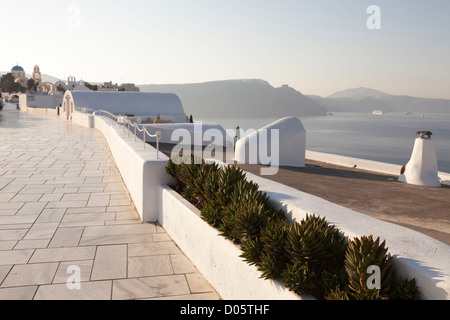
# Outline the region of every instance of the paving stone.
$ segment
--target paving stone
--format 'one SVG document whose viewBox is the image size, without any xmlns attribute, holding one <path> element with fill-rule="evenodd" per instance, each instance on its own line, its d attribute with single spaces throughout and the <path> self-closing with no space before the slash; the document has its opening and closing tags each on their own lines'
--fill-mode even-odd
<svg viewBox="0 0 450 320">
<path fill-rule="evenodd" d="M 13 229 L 11 230 L 0 230 L 0 241 L 17 240 L 21 240 L 28 231 L 28 229 Z"/>
<path fill-rule="evenodd" d="M 111 300 L 112 281 L 95 281 L 93 282 L 81 282 L 80 289 L 69 289 L 66 284 L 60 284 L 44 285 L 39 287 L 34 297 L 35 300 Z"/>
<path fill-rule="evenodd" d="M 61 261 L 84 260 L 88 260 L 93 259 L 95 255 L 96 247 L 94 246 L 90 246 L 88 247 L 79 247 L 59 248 L 37 249 L 34 253 L 30 260 L 30 263 L 48 262 Z"/>
<path fill-rule="evenodd" d="M 86 237 L 87 236 L 82 236 L 82 239 L 80 241 L 80 246 L 104 245 L 121 244 L 140 243 L 149 242 L 153 241 L 151 236 L 147 234 L 127 234 L 121 235 L 102 235 Z"/>
<path fill-rule="evenodd" d="M 55 262 L 56 263 L 31 264 L 15 265 L 9 273 L 3 282 L 1 287 L 11 287 L 24 286 L 35 285 L 50 284 L 56 272 L 59 263 Z"/>
<path fill-rule="evenodd" d="M 118 280 L 114 280 L 113 285 L 113 294 L 112 299 L 120 300 L 149 298 L 156 297 L 165 297 L 177 295 L 189 294 L 190 292 L 185 277 L 181 275 L 170 275 L 172 276 L 151 277 L 147 277 L 131 279 Z"/>
<path fill-rule="evenodd" d="M 90 279 L 93 264 L 93 260 L 84 260 L 80 261 L 73 261 L 61 262 L 55 275 L 53 282 L 54 284 L 61 283 L 67 283 L 68 279 L 73 275 L 73 270 L 68 268 L 75 267 L 79 268 L 80 274 L 80 280 L 83 282 L 89 281 Z"/>
<path fill-rule="evenodd" d="M 0 241 L 0 250 L 12 250 L 14 248 L 18 241 L 14 240 L 8 240 L 6 241 Z"/>
<path fill-rule="evenodd" d="M 66 211 L 65 207 L 62 209 L 44 209 L 36 221 L 36 223 L 39 223 L 60 222 L 64 215 Z"/>
<path fill-rule="evenodd" d="M 126 278 L 127 274 L 127 245 L 112 245 L 110 246 L 98 246 L 97 251 L 95 258 L 91 278 L 91 280 L 100 280 L 115 279 Z"/>
<path fill-rule="evenodd" d="M 52 238 L 53 235 L 58 227 L 59 223 L 35 223 L 28 232 L 24 238 L 25 240 L 38 239 L 48 239 Z"/>
<path fill-rule="evenodd" d="M 109 195 L 101 195 L 93 196 L 91 195 L 87 204 L 87 207 L 104 207 L 109 205 L 110 197 Z"/>
<path fill-rule="evenodd" d="M 11 265 L 7 265 L 3 266 L 0 266 L 0 284 L 2 283 L 5 278 L 8 274 L 12 267 Z"/>
<path fill-rule="evenodd" d="M 201 274 L 197 273 L 191 273 L 185 275 L 189 285 L 190 291 L 193 293 L 201 293 L 215 291 L 212 287 L 208 282 Z"/>
<path fill-rule="evenodd" d="M 16 245 L 14 247 L 15 250 L 22 249 L 34 249 L 47 248 L 48 245 L 50 241 L 50 239 L 40 239 L 36 240 L 22 240 L 18 241 Z"/>
<path fill-rule="evenodd" d="M 0 299 L 74 300 L 125 299 L 191 299 L 220 299 L 217 293 L 209 287 L 195 267 L 180 250 L 161 226 L 141 222 L 132 200 L 112 157 L 107 143 L 100 132 L 61 121 L 56 117 L 33 115 L 21 112 L 4 113 L 3 122 L 10 116 L 22 123 L 22 134 L 19 139 L 13 134 L 16 129 L 10 128 L 0 131 L 0 222 Z M 81 288 L 72 290 L 66 284 L 73 280 L 74 270 L 80 270 Z M 28 126 L 28 121 L 32 121 L 34 126 Z M 204 293 L 194 293 L 209 290 Z"/>
<path fill-rule="evenodd" d="M 178 300 L 176 301 L 183 300 L 193 300 L 197 301 L 202 300 L 208 301 L 215 300 L 221 300 L 221 297 L 216 293 L 218 292 L 210 292 L 206 293 L 193 294 L 181 295 L 169 296 L 153 298 L 142 299 L 145 300 Z"/>
<path fill-rule="evenodd" d="M 170 255 L 170 257 L 173 269 L 175 274 L 185 274 L 198 272 L 197 268 L 193 265 L 193 264 L 185 255 L 180 253 L 181 254 L 176 254 Z"/>
<path fill-rule="evenodd" d="M 32 300 L 37 290 L 38 286 L 24 286 L 22 287 L 4 288 L 0 288 L 0 300 Z"/>
<path fill-rule="evenodd" d="M 132 257 L 135 256 L 161 255 L 177 254 L 181 252 L 177 246 L 171 241 L 169 242 L 156 242 L 146 243 L 128 244 L 128 256 Z"/>
<path fill-rule="evenodd" d="M 104 235 L 113 235 L 132 234 L 136 235 L 137 234 L 151 234 L 156 232 L 156 227 L 152 224 L 136 224 L 138 225 L 132 224 L 134 225 L 120 225 L 110 226 L 86 227 L 83 237 L 95 236 Z"/>
<path fill-rule="evenodd" d="M 0 251 L 0 265 L 6 265 L 23 264 L 27 263 L 29 260 L 34 251 L 35 250 L 12 250 L 10 251 Z"/>
<path fill-rule="evenodd" d="M 173 274 L 173 269 L 168 255 L 156 255 L 152 256 L 132 257 L 128 257 L 128 278 L 139 277 L 169 275 Z"/>
<path fill-rule="evenodd" d="M 44 209 L 47 204 L 46 202 L 28 202 L 24 204 L 18 212 L 17 215 L 39 215 Z"/>
<path fill-rule="evenodd" d="M 58 228 L 54 234 L 48 246 L 49 248 L 66 247 L 73 247 L 78 246 L 82 234 L 85 227 L 69 227 L 67 228 Z"/>
</svg>

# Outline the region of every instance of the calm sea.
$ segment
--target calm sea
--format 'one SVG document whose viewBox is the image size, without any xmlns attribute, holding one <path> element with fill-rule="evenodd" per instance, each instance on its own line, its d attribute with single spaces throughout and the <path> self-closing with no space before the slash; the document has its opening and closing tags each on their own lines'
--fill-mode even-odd
<svg viewBox="0 0 450 320">
<path fill-rule="evenodd" d="M 380 116 L 362 113 L 334 113 L 334 116 L 312 117 L 306 117 L 301 120 L 307 132 L 307 150 L 316 151 L 366 159 L 402 165 L 409 161 L 416 137 L 415 131 L 428 130 L 433 133 L 432 138 L 435 142 L 439 170 L 450 173 L 450 115 L 426 114 L 417 114 L 405 115 L 401 113 L 390 113 Z M 193 120 L 208 122 L 216 122 L 226 129 L 235 129 L 238 125 L 242 130 L 258 129 L 279 119 L 256 118 L 252 119 L 221 119 L 199 118 Z M 6 103 L 4 111 L 15 110 L 15 105 Z"/>
<path fill-rule="evenodd" d="M 381 116 L 362 113 L 335 113 L 331 116 L 317 117 L 306 117 L 301 119 L 307 133 L 307 150 L 317 151 L 402 165 L 409 161 L 413 148 L 415 139 L 417 138 L 416 131 L 428 130 L 433 133 L 432 138 L 435 142 L 439 171 L 450 172 L 450 115 L 426 114 L 416 114 L 406 115 L 402 113 L 392 113 Z M 238 126 L 243 130 L 258 129 L 278 119 L 200 119 L 193 119 L 207 122 L 215 122 L 221 125 L 226 129 L 234 129 Z"/>
</svg>

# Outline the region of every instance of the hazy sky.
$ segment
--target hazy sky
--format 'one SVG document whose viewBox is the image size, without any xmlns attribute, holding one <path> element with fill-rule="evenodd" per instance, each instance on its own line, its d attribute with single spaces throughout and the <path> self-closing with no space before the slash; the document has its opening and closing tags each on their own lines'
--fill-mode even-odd
<svg viewBox="0 0 450 320">
<path fill-rule="evenodd" d="M 450 0 L 444 0 L 254 0 L 90 0 L 0 1 L 0 21 L 3 30 L 0 48 L 0 71 L 9 71 L 17 62 L 29 74 L 37 63 L 43 73 L 62 78 L 73 75 L 80 79 L 93 82 L 133 82 L 137 84 L 187 83 L 231 79 L 254 78 L 266 80 L 275 87 L 287 84 L 303 93 L 325 96 L 346 88 L 369 87 L 389 93 L 450 99 Z M 380 20 L 381 29 L 369 30 L 367 20 L 373 15 L 366 12 L 369 5 L 376 5 L 381 9 Z"/>
</svg>

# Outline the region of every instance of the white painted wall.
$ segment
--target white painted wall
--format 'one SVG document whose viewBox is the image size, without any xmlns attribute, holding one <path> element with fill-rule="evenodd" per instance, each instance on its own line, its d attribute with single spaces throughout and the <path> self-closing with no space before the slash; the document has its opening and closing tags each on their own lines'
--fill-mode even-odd
<svg viewBox="0 0 450 320">
<path fill-rule="evenodd" d="M 139 139 L 135 142 L 134 136 L 123 131 L 123 127 L 113 123 L 108 119 L 104 117 L 75 112 L 72 117 L 72 122 L 90 128 L 96 128 L 102 132 L 109 145 L 110 149 L 123 180 L 128 190 L 142 221 L 147 222 L 156 222 L 158 219 L 158 203 L 160 200 L 158 196 L 158 189 L 160 185 L 169 183 L 172 179 L 165 171 L 168 159 L 164 154 L 159 153 L 159 160 L 157 157 L 157 150 L 147 144 L 144 150 L 144 142 Z"/>
<path fill-rule="evenodd" d="M 397 176 L 400 176 L 402 166 L 400 165 L 393 164 L 369 160 L 350 157 L 332 154 L 306 150 L 306 159 L 328 163 L 345 167 L 352 168 L 356 166 L 356 168 L 369 171 Z M 442 184 L 450 185 L 450 173 L 438 172 L 439 179 Z"/>
<path fill-rule="evenodd" d="M 198 210 L 174 191 L 166 186 L 160 186 L 160 207 L 159 222 L 171 237 L 205 277 L 225 300 L 298 300 L 302 298 L 287 289 L 281 282 L 265 280 L 260 278 L 261 274 L 255 267 L 250 265 L 239 257 L 242 253 L 240 247 L 221 236 L 218 231 L 207 224 L 199 215 Z M 312 296 L 304 296 L 303 299 L 312 299 Z"/>
<path fill-rule="evenodd" d="M 22 111 L 27 111 L 27 108 L 48 109 L 54 109 L 61 104 L 63 96 L 61 95 L 50 95 L 28 94 L 19 94 L 19 106 Z"/>
<path fill-rule="evenodd" d="M 228 140 L 231 144 L 233 142 L 232 138 L 228 136 L 226 130 L 220 125 L 213 123 L 176 123 L 172 124 L 169 123 L 165 124 L 152 124 L 144 125 L 152 132 L 161 131 L 161 143 L 178 144 L 180 140 L 172 140 L 173 133 L 180 130 L 186 132 L 191 142 L 197 145 L 207 146 L 212 143 L 219 146 L 224 146 Z M 155 138 L 149 138 L 149 141 L 155 141 Z M 221 139 L 219 139 L 218 135 L 221 135 Z M 187 141 L 180 141 L 185 143 Z"/>
<path fill-rule="evenodd" d="M 311 160 L 328 163 L 351 168 L 355 167 L 359 169 L 375 172 L 388 174 L 393 175 L 400 175 L 401 169 L 401 165 L 392 164 L 357 158 L 350 157 L 332 154 L 306 150 L 306 158 Z"/>
<path fill-rule="evenodd" d="M 349 238 L 372 235 L 385 241 L 391 255 L 395 256 L 394 264 L 400 276 L 410 278 L 416 278 L 422 299 L 438 300 L 443 299 L 450 300 L 450 246 L 444 243 L 415 231 L 362 214 L 317 197 L 247 172 L 247 178 L 258 184 L 261 190 L 267 193 L 274 205 L 285 210 L 290 221 L 299 221 L 307 216 L 305 214 L 315 214 L 325 218 L 330 224 L 335 225 Z"/>
<path fill-rule="evenodd" d="M 75 113 L 72 121 L 78 124 L 99 129 L 105 136 L 120 172 L 141 217 L 143 221 L 158 221 L 221 295 L 225 299 L 299 299 L 279 283 L 260 279 L 256 269 L 241 260 L 239 247 L 226 240 L 198 216 L 192 206 L 164 185 L 170 182 L 171 178 L 165 172 L 167 158 L 161 154 L 160 160 L 156 159 L 156 150 L 149 146 L 144 150 L 142 141 L 134 142 L 134 137 L 123 132 L 122 127 L 112 124 L 103 117 Z M 343 232 L 350 238 L 366 235 L 372 235 L 386 241 L 390 254 L 395 256 L 394 263 L 399 275 L 409 278 L 416 278 L 422 299 L 450 299 L 450 246 L 415 231 L 370 217 L 278 183 L 247 173 L 247 178 L 257 183 L 262 191 L 267 193 L 274 205 L 284 209 L 289 220 L 301 220 L 308 214 L 320 215 Z M 376 163 L 374 167 L 383 170 L 388 169 Z M 369 163 L 362 161 L 361 166 Z"/>
</svg>

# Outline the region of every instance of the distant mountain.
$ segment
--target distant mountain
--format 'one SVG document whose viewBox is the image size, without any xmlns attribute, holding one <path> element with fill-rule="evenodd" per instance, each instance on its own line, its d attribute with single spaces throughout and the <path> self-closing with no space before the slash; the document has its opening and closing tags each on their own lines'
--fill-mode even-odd
<svg viewBox="0 0 450 320">
<path fill-rule="evenodd" d="M 278 88 L 275 88 L 265 81 L 256 79 L 248 80 L 230 80 L 188 84 L 139 85 L 141 92 L 170 92 L 178 95 L 183 104 L 186 114 L 196 117 L 215 118 L 269 118 L 291 116 L 301 117 L 310 116 L 326 115 L 327 111 L 324 107 L 305 96 L 301 93 L 286 85 Z"/>
<path fill-rule="evenodd" d="M 402 112 L 425 113 L 433 113 L 450 114 L 450 100 L 440 99 L 434 99 L 420 98 L 402 95 L 391 95 L 377 90 L 366 88 L 357 88 L 340 91 L 325 98 L 317 96 L 307 96 L 324 107 L 331 112 L 371 112 L 374 110 L 381 110 L 384 112 Z"/>
<path fill-rule="evenodd" d="M 367 98 L 380 99 L 387 98 L 393 96 L 374 89 L 366 88 L 360 87 L 362 88 L 349 89 L 337 92 L 327 97 L 329 98 L 333 98 L 340 99 L 338 98 L 359 99 Z"/>
</svg>

